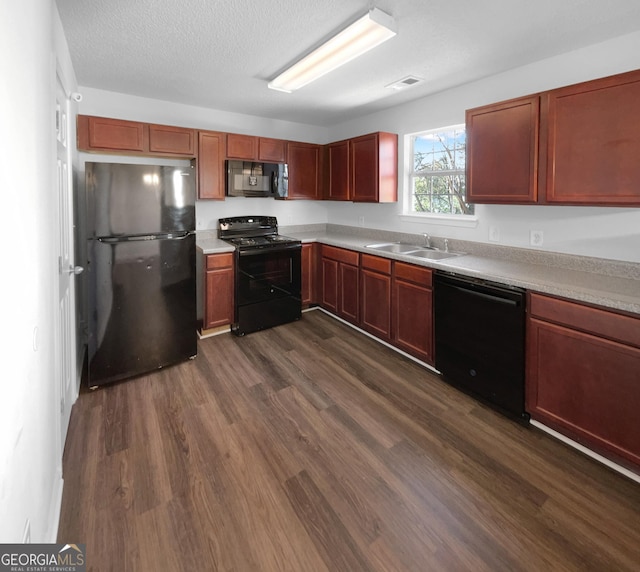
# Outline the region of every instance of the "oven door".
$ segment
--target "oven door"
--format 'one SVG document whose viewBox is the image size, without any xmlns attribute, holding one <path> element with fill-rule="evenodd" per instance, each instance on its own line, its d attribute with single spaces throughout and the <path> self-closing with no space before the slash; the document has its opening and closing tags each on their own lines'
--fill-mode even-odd
<svg viewBox="0 0 640 572">
<path fill-rule="evenodd" d="M 290 247 L 237 251 L 236 276 L 236 304 L 235 321 L 232 331 L 238 335 L 242 335 L 296 320 L 301 317 L 301 244 Z"/>
</svg>

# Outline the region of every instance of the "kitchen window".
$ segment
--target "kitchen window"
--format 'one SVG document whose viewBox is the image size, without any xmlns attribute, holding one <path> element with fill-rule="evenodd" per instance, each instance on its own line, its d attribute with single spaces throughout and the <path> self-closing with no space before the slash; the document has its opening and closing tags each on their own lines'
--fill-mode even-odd
<svg viewBox="0 0 640 572">
<path fill-rule="evenodd" d="M 465 163 L 466 157 L 466 138 L 464 125 L 458 125 L 416 134 L 411 137 L 411 162 L 409 202 L 405 214 L 452 216 L 474 215 L 474 205 L 467 202 L 466 197 Z"/>
</svg>

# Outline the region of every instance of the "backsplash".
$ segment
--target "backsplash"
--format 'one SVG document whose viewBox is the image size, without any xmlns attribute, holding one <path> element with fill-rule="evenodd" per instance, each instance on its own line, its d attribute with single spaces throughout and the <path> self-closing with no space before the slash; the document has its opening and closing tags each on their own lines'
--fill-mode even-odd
<svg viewBox="0 0 640 572">
<path fill-rule="evenodd" d="M 485 257 L 543 265 L 624 278 L 640 280 L 640 263 L 618 261 L 592 257 L 560 253 L 515 247 L 510 247 L 456 239 L 448 239 L 450 250 Z M 380 242 L 403 242 L 420 245 L 424 243 L 424 237 L 420 234 L 414 234 L 367 228 L 332 224 L 320 224 L 281 226 L 279 231 L 283 234 L 293 234 L 303 232 L 329 233 L 359 237 Z M 431 245 L 439 249 L 444 249 L 444 237 L 431 236 Z"/>
</svg>

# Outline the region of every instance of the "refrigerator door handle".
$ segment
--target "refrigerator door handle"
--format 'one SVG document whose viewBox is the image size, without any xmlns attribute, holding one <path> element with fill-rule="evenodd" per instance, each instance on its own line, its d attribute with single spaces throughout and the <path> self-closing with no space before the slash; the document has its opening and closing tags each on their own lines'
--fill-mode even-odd
<svg viewBox="0 0 640 572">
<path fill-rule="evenodd" d="M 146 234 L 144 235 L 119 236 L 113 237 L 98 237 L 97 241 L 107 244 L 112 244 L 124 242 L 140 241 L 159 240 L 167 239 L 170 240 L 182 240 L 192 235 L 192 231 L 184 231 L 186 232 L 174 233 Z"/>
</svg>

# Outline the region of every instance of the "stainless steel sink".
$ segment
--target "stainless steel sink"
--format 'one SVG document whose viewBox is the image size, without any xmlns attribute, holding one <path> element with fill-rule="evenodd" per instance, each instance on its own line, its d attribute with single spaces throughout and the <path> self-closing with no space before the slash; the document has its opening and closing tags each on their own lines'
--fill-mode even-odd
<svg viewBox="0 0 640 572">
<path fill-rule="evenodd" d="M 433 260 L 441 260 L 458 256 L 465 253 L 453 252 L 439 250 L 433 247 L 422 246 L 400 243 L 381 243 L 368 245 L 364 246 L 374 250 L 392 253 L 401 254 L 408 256 Z"/>
<path fill-rule="evenodd" d="M 374 249 L 380 251 L 394 253 L 400 253 L 407 254 L 427 247 L 422 247 L 414 245 L 399 243 L 382 243 L 380 244 L 373 244 L 367 245 L 364 247 Z"/>
<path fill-rule="evenodd" d="M 418 250 L 405 253 L 409 256 L 434 260 L 440 260 L 455 257 L 461 255 L 465 253 L 450 252 L 435 250 Z"/>
</svg>

